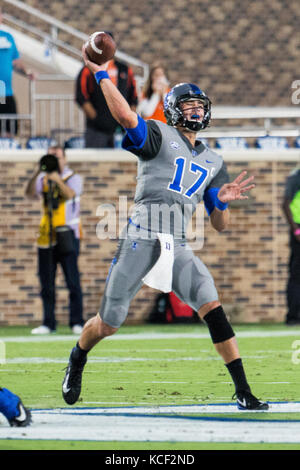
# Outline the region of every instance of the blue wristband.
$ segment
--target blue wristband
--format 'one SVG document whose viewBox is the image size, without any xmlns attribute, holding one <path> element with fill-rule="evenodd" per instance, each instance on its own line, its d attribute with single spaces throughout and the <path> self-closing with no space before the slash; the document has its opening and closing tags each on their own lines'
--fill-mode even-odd
<svg viewBox="0 0 300 470">
<path fill-rule="evenodd" d="M 221 211 L 223 211 L 227 209 L 228 205 L 228 203 L 225 203 L 219 200 L 220 199 L 216 196 L 214 203 L 216 208 Z"/>
<path fill-rule="evenodd" d="M 95 78 L 97 82 L 98 85 L 102 79 L 110 79 L 109 75 L 107 71 L 99 71 L 95 73 Z"/>
</svg>

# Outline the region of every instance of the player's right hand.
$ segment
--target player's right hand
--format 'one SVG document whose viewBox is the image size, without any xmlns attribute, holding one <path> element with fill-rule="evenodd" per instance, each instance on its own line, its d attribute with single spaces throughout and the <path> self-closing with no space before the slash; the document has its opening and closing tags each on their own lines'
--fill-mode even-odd
<svg viewBox="0 0 300 470">
<path fill-rule="evenodd" d="M 85 50 L 85 46 L 83 44 L 82 49 L 82 56 L 85 64 L 93 74 L 97 73 L 99 71 L 106 71 L 108 67 L 109 61 L 101 65 L 99 65 L 89 60 Z"/>
</svg>

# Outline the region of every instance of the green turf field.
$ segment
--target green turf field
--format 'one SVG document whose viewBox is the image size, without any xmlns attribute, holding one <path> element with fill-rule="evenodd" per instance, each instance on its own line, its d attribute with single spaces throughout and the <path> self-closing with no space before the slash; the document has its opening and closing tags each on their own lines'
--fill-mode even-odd
<svg viewBox="0 0 300 470">
<path fill-rule="evenodd" d="M 134 326 L 124 326 L 116 335 L 101 342 L 91 351 L 84 373 L 82 395 L 76 406 L 84 409 L 107 408 L 146 407 L 235 403 L 232 399 L 234 391 L 227 370 L 217 355 L 204 325 L 157 325 Z M 0 385 L 20 395 L 25 405 L 33 410 L 68 409 L 61 396 L 61 386 L 70 351 L 77 339 L 66 327 L 60 327 L 55 335 L 32 337 L 29 328 L 13 327 L 1 327 L 0 341 L 5 349 L 5 362 L 0 365 Z M 255 395 L 270 402 L 300 402 L 299 380 L 300 360 L 300 328 L 282 325 L 251 325 L 235 326 L 238 342 L 249 382 Z M 163 449 L 299 449 L 299 444 L 292 441 L 283 443 L 223 442 L 197 442 L 197 435 L 192 442 L 118 441 L 109 439 L 87 440 L 40 439 L 8 439 L 10 431 L 3 416 L 0 417 L 0 449 Z M 238 413 L 206 412 L 205 418 L 242 421 L 247 427 L 250 420 L 290 422 L 300 427 L 300 404 L 299 411 L 274 413 Z M 176 413 L 179 422 L 182 417 L 204 418 L 202 412 L 186 411 Z M 79 427 L 82 418 L 79 414 L 75 419 Z M 165 417 L 172 416 L 173 411 L 164 413 Z M 1 433 L 5 428 L 6 438 Z"/>
</svg>

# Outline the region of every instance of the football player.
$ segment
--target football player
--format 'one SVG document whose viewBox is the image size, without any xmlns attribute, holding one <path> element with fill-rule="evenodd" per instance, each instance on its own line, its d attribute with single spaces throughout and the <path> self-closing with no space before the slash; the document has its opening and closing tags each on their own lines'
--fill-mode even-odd
<svg viewBox="0 0 300 470">
<path fill-rule="evenodd" d="M 63 397 L 67 404 L 73 404 L 78 400 L 81 389 L 82 375 L 88 352 L 102 339 L 115 333 L 126 319 L 130 302 L 144 282 L 151 286 L 164 291 L 172 291 L 185 303 L 198 312 L 200 318 L 206 323 L 216 350 L 222 357 L 234 383 L 238 409 L 246 410 L 267 410 L 269 405 L 257 399 L 252 393 L 248 383 L 234 333 L 220 302 L 212 276 L 204 264 L 189 248 L 185 236 L 186 228 L 198 203 L 203 199 L 213 227 L 218 231 L 224 230 L 229 224 L 229 212 L 228 205 L 230 201 L 247 199 L 246 193 L 255 187 L 253 176 L 247 177 L 244 170 L 234 181 L 229 182 L 225 164 L 220 156 L 195 139 L 197 133 L 208 126 L 211 115 L 211 102 L 205 93 L 194 84 L 182 83 L 174 86 L 165 98 L 164 107 L 167 124 L 153 120 L 145 121 L 131 109 L 126 101 L 111 81 L 106 70 L 108 64 L 98 65 L 89 61 L 83 48 L 82 53 L 86 65 L 95 76 L 113 116 L 126 131 L 122 147 L 138 156 L 138 170 L 134 212 L 122 237 L 109 274 L 99 313 L 87 322 L 76 346 L 72 349 L 63 383 Z M 164 206 L 169 207 L 172 216 L 166 221 L 158 209 Z"/>
<path fill-rule="evenodd" d="M 0 412 L 3 413 L 12 427 L 23 427 L 27 426 L 31 424 L 31 411 L 25 408 L 20 398 L 9 390 L 5 388 L 0 388 Z"/>
</svg>

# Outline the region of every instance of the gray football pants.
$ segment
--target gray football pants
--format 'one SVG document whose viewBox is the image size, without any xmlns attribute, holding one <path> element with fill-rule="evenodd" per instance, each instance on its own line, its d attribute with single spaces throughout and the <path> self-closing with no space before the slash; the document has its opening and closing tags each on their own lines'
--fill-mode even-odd
<svg viewBox="0 0 300 470">
<path fill-rule="evenodd" d="M 155 264 L 160 254 L 160 244 L 158 240 L 152 239 L 132 238 L 127 233 L 127 238 L 120 241 L 117 253 L 112 263 L 108 276 L 104 295 L 99 313 L 102 320 L 113 328 L 119 328 L 126 319 L 131 301 L 143 285 L 142 279 Z M 172 290 L 181 300 L 196 311 L 206 303 L 218 300 L 218 294 L 211 274 L 203 263 L 193 252 L 185 242 L 175 240 L 174 247 L 174 257 Z"/>
</svg>

